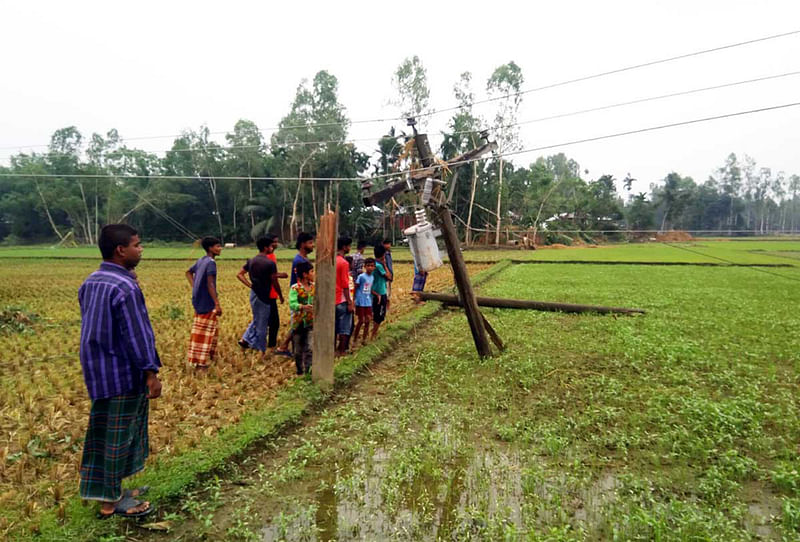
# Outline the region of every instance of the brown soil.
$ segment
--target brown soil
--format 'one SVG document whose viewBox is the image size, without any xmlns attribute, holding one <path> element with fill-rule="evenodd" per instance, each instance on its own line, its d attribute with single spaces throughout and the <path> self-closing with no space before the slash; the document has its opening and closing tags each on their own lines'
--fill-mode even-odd
<svg viewBox="0 0 800 542">
<path fill-rule="evenodd" d="M 690 241 L 694 239 L 688 232 L 682 231 L 672 231 L 661 234 L 656 234 L 656 240 L 663 242 L 681 242 Z"/>
</svg>

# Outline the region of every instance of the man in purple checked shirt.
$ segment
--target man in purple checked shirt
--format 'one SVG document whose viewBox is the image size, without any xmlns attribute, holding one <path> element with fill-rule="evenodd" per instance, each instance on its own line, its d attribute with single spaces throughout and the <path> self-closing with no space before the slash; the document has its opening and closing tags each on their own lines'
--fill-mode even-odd
<svg viewBox="0 0 800 542">
<path fill-rule="evenodd" d="M 115 514 L 126 517 L 140 517 L 150 514 L 154 509 L 148 502 L 137 499 L 148 489 L 122 490 L 122 480 L 142 470 L 149 452 L 148 433 L 149 400 L 160 396 L 162 386 L 157 375 L 161 365 L 144 298 L 133 271 L 140 260 L 143 249 L 137 231 L 126 224 L 109 224 L 101 230 L 98 244 L 103 258 L 100 268 L 89 276 L 78 291 L 82 319 L 80 345 L 80 359 L 85 382 L 92 404 L 80 469 L 80 498 L 98 501 L 102 504 L 97 517 L 108 518 Z"/>
</svg>

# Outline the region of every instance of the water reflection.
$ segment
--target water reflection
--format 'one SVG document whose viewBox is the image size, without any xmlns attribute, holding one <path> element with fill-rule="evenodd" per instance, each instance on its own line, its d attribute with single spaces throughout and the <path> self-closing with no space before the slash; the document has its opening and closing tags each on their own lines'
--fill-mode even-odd
<svg viewBox="0 0 800 542">
<path fill-rule="evenodd" d="M 442 475 L 437 477 L 416 473 L 411 483 L 398 483 L 390 471 L 390 457 L 385 449 L 377 449 L 373 454 L 357 457 L 349 464 L 324 465 L 318 469 L 314 493 L 304 500 L 307 511 L 283 509 L 262 530 L 264 542 L 309 540 L 332 541 L 393 539 L 410 540 L 456 540 L 484 531 L 491 521 L 518 532 L 525 531 L 525 502 L 537 501 L 544 504 L 531 510 L 533 517 L 526 518 L 541 525 L 554 521 L 588 525 L 601 521 L 600 510 L 612 497 L 617 483 L 613 475 L 607 474 L 580 489 L 571 486 L 566 479 L 538 481 L 527 485 L 523 482 L 524 475 L 519 455 L 484 451 L 456 456 L 455 462 L 442 467 Z M 565 508 L 575 511 L 564 518 Z"/>
</svg>

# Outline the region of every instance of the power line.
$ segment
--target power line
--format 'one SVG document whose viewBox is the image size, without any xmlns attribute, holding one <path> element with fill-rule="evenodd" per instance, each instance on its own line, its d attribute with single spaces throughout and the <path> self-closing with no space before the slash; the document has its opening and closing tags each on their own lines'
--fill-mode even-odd
<svg viewBox="0 0 800 542">
<path fill-rule="evenodd" d="M 517 92 L 470 102 L 456 106 L 437 109 L 415 115 L 419 117 L 427 117 L 464 108 L 505 99 L 510 97 L 538 92 L 634 70 L 721 51 L 799 34 L 800 30 L 786 32 L 687 53 L 628 66 L 557 82 Z M 314 123 L 298 125 L 277 126 L 258 130 L 262 134 L 268 131 L 274 132 L 283 129 L 295 129 L 319 127 L 346 126 L 356 124 L 378 123 L 399 120 L 405 120 L 405 117 L 384 117 L 371 119 L 353 120 L 338 122 Z M 185 134 L 171 134 L 169 135 L 143 136 L 126 138 L 125 141 L 174 138 L 180 137 Z M 49 144 L 35 144 L 0 147 L 0 150 L 11 150 L 25 148 L 47 147 Z M 229 134 L 229 131 L 209 132 L 209 135 Z"/>
<path fill-rule="evenodd" d="M 785 73 L 744 80 L 711 86 L 682 91 L 621 102 L 585 109 L 532 119 L 504 125 L 506 128 L 557 119 L 632 105 L 698 93 L 760 82 L 765 81 L 800 75 L 800 70 Z M 476 132 L 478 130 L 463 130 L 454 132 L 448 135 L 453 135 Z"/>
<path fill-rule="evenodd" d="M 113 178 L 122 179 L 140 179 L 157 180 L 161 179 L 174 180 L 199 180 L 210 178 L 216 181 L 226 180 L 279 181 L 301 181 L 305 182 L 312 181 L 326 182 L 343 181 L 358 181 L 381 178 L 403 174 L 401 173 L 390 174 L 367 178 L 363 177 L 264 177 L 250 176 L 178 175 L 165 175 L 91 174 L 54 174 L 20 173 L 0 173 L 0 177 L 41 178 L 60 178 L 71 179 L 76 178 L 99 179 Z"/>
<path fill-rule="evenodd" d="M 569 112 L 512 123 L 505 125 L 506 128 L 552 120 L 643 103 L 737 86 L 800 75 L 800 70 L 705 87 L 648 97 Z M 380 137 L 343 140 L 332 140 L 287 142 L 283 144 L 242 145 L 234 146 L 217 146 L 201 149 L 192 148 L 184 149 L 174 149 L 155 151 L 145 150 L 143 152 L 156 153 L 203 152 L 218 150 L 225 151 L 235 150 L 277 148 L 288 146 L 320 145 L 332 143 L 337 144 L 346 144 L 367 141 L 377 141 Z M 441 135 L 456 135 L 476 132 L 476 130 L 461 130 Z M 68 153 L 47 152 L 42 155 L 49 156 L 69 155 Z"/>
<path fill-rule="evenodd" d="M 800 106 L 800 101 L 786 104 L 771 106 L 666 124 L 580 139 L 508 152 L 495 154 L 495 158 L 514 156 L 534 152 L 578 144 L 615 138 L 688 125 L 783 109 Z M 13 173 L 0 173 L 0 177 L 41 178 L 86 178 L 175 179 L 182 180 L 200 178 L 196 175 L 189 176 L 171 175 L 123 175 L 101 174 L 45 174 L 27 173 L 23 174 Z M 384 179 L 405 175 L 409 172 L 403 171 L 366 177 L 318 177 L 297 179 L 297 177 L 259 177 L 237 176 L 207 176 L 219 180 L 287 181 L 362 181 Z M 474 158 L 448 163 L 448 167 L 458 166 L 480 161 L 488 158 Z M 432 170 L 443 167 L 436 164 L 427 169 Z"/>
<path fill-rule="evenodd" d="M 513 151 L 495 155 L 496 158 L 523 154 L 565 146 L 597 141 L 670 128 L 700 123 L 746 115 L 800 106 L 800 101 L 791 103 L 713 116 L 666 124 L 610 134 L 575 140 L 560 143 Z M 448 163 L 448 167 L 462 165 L 486 159 L 487 158 L 475 158 L 456 162 Z M 431 167 L 442 167 L 437 165 Z"/>
<path fill-rule="evenodd" d="M 205 146 L 201 149 L 195 148 L 184 148 L 160 150 L 132 149 L 126 150 L 138 150 L 152 154 L 164 153 L 199 152 L 228 151 L 233 150 L 256 149 L 281 148 L 287 147 L 332 144 L 339 144 L 343 145 L 348 144 L 367 141 L 376 142 L 385 135 L 373 138 L 360 138 L 343 140 L 339 139 L 312 141 L 301 141 L 277 143 L 263 143 L 259 145 L 242 145 L 224 146 L 215 144 L 211 146 Z M 55 151 L 46 151 L 39 154 L 45 156 L 61 156 L 65 155 L 70 156 L 70 153 L 63 153 Z M 114 152 L 118 152 L 122 149 L 115 149 L 104 156 L 108 156 Z"/>
<path fill-rule="evenodd" d="M 457 106 L 436 110 L 418 115 L 419 117 L 428 116 L 460 109 L 470 106 L 493 102 L 511 97 L 547 90 L 612 75 L 647 67 L 711 53 L 789 36 L 800 34 L 800 29 L 788 32 L 782 33 L 726 45 L 647 62 L 566 80 L 537 87 L 473 102 Z"/>
</svg>

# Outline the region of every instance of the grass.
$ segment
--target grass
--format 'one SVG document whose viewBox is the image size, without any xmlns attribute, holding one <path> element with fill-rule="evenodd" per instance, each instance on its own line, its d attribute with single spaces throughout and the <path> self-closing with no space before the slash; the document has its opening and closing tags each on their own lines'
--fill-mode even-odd
<svg viewBox="0 0 800 542">
<path fill-rule="evenodd" d="M 514 249 L 483 250 L 479 247 L 463 251 L 467 262 L 495 262 L 507 259 L 523 261 L 561 261 L 570 260 L 592 262 L 610 261 L 639 262 L 723 263 L 727 261 L 739 264 L 792 264 L 792 259 L 798 259 L 798 241 L 776 240 L 765 241 L 743 240 L 699 239 L 685 243 L 630 243 L 603 245 L 595 247 L 572 247 L 553 249 L 547 247 L 534 251 Z M 26 247 L 0 247 L 0 261 L 7 258 L 97 259 L 99 253 L 95 247 L 54 248 L 46 246 Z M 145 258 L 152 260 L 192 260 L 202 256 L 202 248 L 189 246 L 149 246 L 145 243 Z M 223 249 L 220 259 L 244 261 L 256 252 L 251 246 Z M 411 262 L 410 252 L 405 247 L 393 247 L 393 258 L 399 262 Z M 290 261 L 296 252 L 289 247 L 277 250 L 277 258 L 282 261 Z"/>
<path fill-rule="evenodd" d="M 750 540 L 756 538 L 795 540 L 800 536 L 800 423 L 796 400 L 800 369 L 800 321 L 795 314 L 800 292 L 793 281 L 744 268 L 517 265 L 508 267 L 482 288 L 483 294 L 557 301 L 636 306 L 649 310 L 646 316 L 620 317 L 497 310 L 485 312 L 509 347 L 504 354 L 478 362 L 464 317 L 458 312 L 449 313 L 428 325 L 345 396 L 267 452 L 245 459 L 236 484 L 222 484 L 226 503 L 214 510 L 206 538 L 240 540 L 265 528 L 265 540 L 329 539 L 468 540 Z M 177 517 L 170 540 L 192 540 L 198 523 L 190 517 Z M 236 510 L 249 505 L 248 524 L 236 523 Z M 793 279 L 800 278 L 797 268 L 780 271 Z M 162 535 L 139 536 L 164 541 Z"/>
<path fill-rule="evenodd" d="M 201 503 L 192 499 L 190 490 L 201 478 L 217 471 L 224 471 L 231 462 L 268 437 L 277 435 L 286 428 L 301 421 L 302 417 L 325 402 L 327 398 L 306 378 L 295 380 L 279 392 L 274 399 L 251 409 L 238 422 L 223 429 L 183 453 L 169 457 L 159 457 L 143 474 L 136 477 L 135 484 L 153 486 L 147 499 L 163 503 L 185 495 L 181 509 L 199 523 L 199 532 L 207 532 L 212 526 L 213 511 L 221 505 L 220 481 L 218 477 L 209 478 L 204 487 L 204 498 Z M 89 540 L 114 535 L 120 528 L 125 529 L 124 522 L 114 521 L 96 522 L 92 510 L 82 506 L 77 496 L 64 501 L 64 506 L 43 514 L 34 526 L 39 540 Z M 431 303 L 403 316 L 386 329 L 376 341 L 340 361 L 335 368 L 335 378 L 337 389 L 345 386 L 365 367 L 389 350 L 439 309 L 438 304 Z M 227 534 L 239 538 L 246 536 L 247 514 L 238 510 L 235 523 L 227 527 Z M 475 280 L 478 284 L 492 273 L 504 269 L 504 264 L 475 275 Z M 293 479 L 291 464 L 282 475 L 284 480 Z"/>
<path fill-rule="evenodd" d="M 377 344 L 338 364 L 337 380 L 349 381 L 378 355 L 388 353 L 387 362 L 369 370 L 371 376 L 287 438 L 272 438 L 283 428 L 306 418 L 323 398 L 302 380 L 236 407 L 232 386 L 243 386 L 247 395 L 259 393 L 256 367 L 228 352 L 236 371 L 216 374 L 203 401 L 219 400 L 220 415 L 212 420 L 192 417 L 190 392 L 174 390 L 187 415 L 175 432 L 160 424 L 177 413 L 156 410 L 151 418 L 155 435 L 176 434 L 173 450 L 156 456 L 142 478 L 153 486 L 153 499 L 166 504 L 190 491 L 202 473 L 221 472 L 187 497 L 188 506 L 165 506 L 174 530 L 165 539 L 249 539 L 262 528 L 297 540 L 321 531 L 344 540 L 357 538 L 578 539 L 746 540 L 758 535 L 796 540 L 800 526 L 800 429 L 795 400 L 800 364 L 800 321 L 795 317 L 800 273 L 794 267 L 775 271 L 793 280 L 745 268 L 553 265 L 510 265 L 481 289 L 482 294 L 543 300 L 641 307 L 649 314 L 632 318 L 494 310 L 485 313 L 510 348 L 498 357 L 478 363 L 464 318 L 457 311 L 419 324 L 437 310 L 431 303 L 395 322 L 386 332 L 387 341 L 413 336 L 399 352 Z M 44 455 L 74 446 L 84 428 L 85 406 L 61 404 L 59 397 L 85 397 L 74 360 L 65 366 L 60 360 L 75 348 L 74 287 L 94 263 L 9 260 L 0 264 L 0 295 L 44 320 L 33 324 L 35 333 L 0 336 L 12 358 L 0 365 L 4 408 L 15 407 L 29 437 L 19 458 L 4 457 L 4 469 L 25 458 L 26 468 L 52 474 L 56 462 Z M 174 386 L 181 381 L 180 363 L 188 311 L 182 284 L 154 280 L 157 276 L 179 274 L 185 264 L 152 261 L 140 273 L 156 324 L 158 343 L 168 350 Z M 47 504 L 32 512 L 43 539 L 89 538 L 128 532 L 139 539 L 149 535 L 123 522 L 98 525 L 76 499 L 53 486 L 39 489 Z M 757 245 L 739 242 L 711 244 L 698 249 L 727 259 L 740 258 L 759 263 L 775 261 Z M 641 259 L 618 248 L 549 251 L 555 254 L 593 254 L 612 249 L 611 258 Z M 59 429 L 55 413 L 77 410 L 75 428 Z M 233 303 L 228 317 L 244 326 L 246 309 Z M 270 448 L 263 454 L 243 453 L 266 438 Z M 799 243 L 776 248 L 779 252 L 798 252 Z M 60 483 L 74 485 L 73 466 Z M 686 252 L 661 245 L 679 259 Z M 20 390 L 15 376 L 31 382 Z M 39 408 L 54 403 L 54 413 Z"/>
<path fill-rule="evenodd" d="M 38 526 L 38 518 L 47 510 L 69 515 L 72 509 L 63 511 L 64 499 L 74 495 L 77 488 L 75 479 L 89 407 L 77 357 L 80 323 L 76 292 L 82 281 L 99 263 L 91 260 L 60 260 L 44 262 L 34 259 L 0 259 L 0 298 L 14 304 L 0 309 L 3 319 L 0 334 L 0 351 L 4 352 L 0 364 L 0 534 Z M 152 457 L 185 457 L 190 467 L 198 461 L 193 451 L 223 428 L 245 422 L 248 412 L 261 410 L 294 377 L 293 361 L 283 359 L 262 363 L 254 353 L 241 353 L 235 343 L 251 318 L 246 289 L 234 279 L 239 262 L 224 260 L 219 263 L 219 285 L 223 311 L 218 361 L 202 379 L 184 364 L 192 313 L 188 285 L 183 277 L 186 262 L 149 260 L 146 253 L 138 272 L 151 315 L 164 368 L 161 375 L 165 385 L 164 397 L 153 403 L 150 429 Z M 415 308 L 407 293 L 413 273 L 410 265 L 398 263 L 395 301 L 388 322 L 396 323 Z M 429 277 L 435 287 L 446 288 L 453 282 L 444 268 Z M 286 305 L 281 305 L 281 321 L 288 321 Z M 488 265 L 472 265 L 471 271 L 476 273 Z"/>
</svg>

